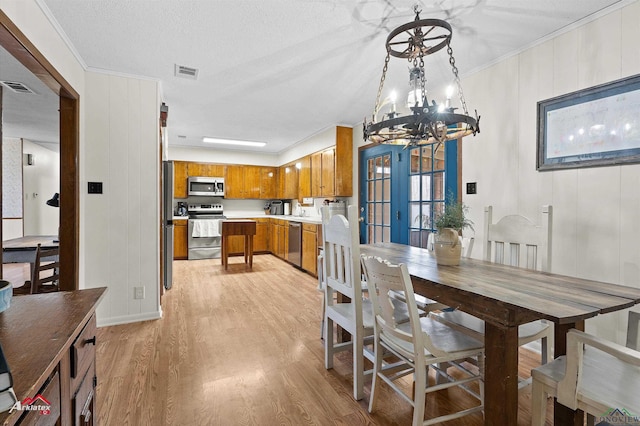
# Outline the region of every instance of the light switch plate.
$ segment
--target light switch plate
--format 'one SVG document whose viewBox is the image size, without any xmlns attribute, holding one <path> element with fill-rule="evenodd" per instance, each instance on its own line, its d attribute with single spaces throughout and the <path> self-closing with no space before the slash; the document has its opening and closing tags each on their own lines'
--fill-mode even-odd
<svg viewBox="0 0 640 426">
<path fill-rule="evenodd" d="M 303 203 L 301 204 L 309 205 L 313 204 L 313 198 L 311 197 L 304 197 L 303 199 Z"/>
</svg>

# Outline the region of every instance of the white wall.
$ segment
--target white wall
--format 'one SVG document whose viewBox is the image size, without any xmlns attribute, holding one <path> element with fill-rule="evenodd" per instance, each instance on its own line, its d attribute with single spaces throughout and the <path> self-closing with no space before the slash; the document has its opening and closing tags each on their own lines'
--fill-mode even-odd
<svg viewBox="0 0 640 426">
<path fill-rule="evenodd" d="M 630 165 L 543 172 L 536 171 L 536 102 L 603 83 L 640 73 L 640 49 L 636 41 L 640 38 L 640 2 L 636 2 L 578 27 L 465 78 L 462 82 L 468 105 L 482 115 L 480 135 L 463 140 L 463 183 L 477 182 L 478 194 L 463 196 L 464 202 L 470 206 L 471 218 L 477 224 L 483 224 L 483 206 L 493 205 L 495 218 L 515 212 L 539 221 L 539 208 L 547 203 L 554 207 L 552 272 L 636 287 L 640 287 L 640 252 L 636 242 L 640 240 L 640 228 L 636 225 L 640 212 L 640 165 Z M 626 330 L 626 311 L 599 316 L 587 321 L 587 331 L 623 343 Z M 472 257 L 481 258 L 483 249 L 477 244 Z M 482 226 L 475 226 L 476 237 L 481 238 Z"/>
<path fill-rule="evenodd" d="M 84 219 L 86 231 L 85 248 L 85 281 L 88 288 L 108 284 L 109 291 L 98 309 L 100 324 L 105 325 L 157 318 L 161 316 L 159 305 L 159 233 L 160 229 L 159 192 L 159 89 L 158 82 L 92 72 L 87 72 L 85 104 L 86 110 L 85 130 L 87 139 L 92 143 L 87 144 L 83 162 L 86 182 L 103 182 L 103 194 L 86 194 L 86 183 L 81 188 L 85 195 Z M 145 299 L 134 299 L 134 287 L 145 286 Z"/>
<path fill-rule="evenodd" d="M 59 224 L 59 209 L 46 205 L 46 201 L 52 198 L 54 194 L 60 192 L 60 157 L 59 153 L 23 139 L 22 154 L 32 154 L 34 161 L 33 165 L 24 164 L 23 168 L 24 230 L 24 235 L 57 235 Z"/>
</svg>

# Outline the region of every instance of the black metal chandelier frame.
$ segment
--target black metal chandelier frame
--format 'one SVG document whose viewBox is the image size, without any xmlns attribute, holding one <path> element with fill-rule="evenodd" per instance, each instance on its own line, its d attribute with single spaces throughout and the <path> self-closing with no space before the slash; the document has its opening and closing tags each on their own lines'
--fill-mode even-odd
<svg viewBox="0 0 640 426">
<path fill-rule="evenodd" d="M 415 20 L 393 30 L 386 39 L 386 48 L 387 52 L 376 100 L 372 121 L 364 123 L 364 139 L 377 143 L 410 145 L 439 144 L 447 140 L 458 139 L 466 135 L 479 133 L 479 117 L 476 110 L 475 118 L 468 114 L 467 108 L 450 44 L 452 35 L 451 26 L 445 21 L 438 19 L 420 19 L 419 15 L 420 11 L 415 7 Z M 393 110 L 385 115 L 386 119 L 375 121 L 382 105 L 380 101 L 389 62 L 391 56 L 407 60 L 413 65 L 412 74 L 419 77 L 421 99 L 416 99 L 415 106 L 410 106 L 411 114 L 401 116 Z M 442 50 L 446 46 L 463 113 L 456 113 L 454 107 L 438 105 L 435 101 L 428 103 L 425 87 L 424 57 Z"/>
</svg>

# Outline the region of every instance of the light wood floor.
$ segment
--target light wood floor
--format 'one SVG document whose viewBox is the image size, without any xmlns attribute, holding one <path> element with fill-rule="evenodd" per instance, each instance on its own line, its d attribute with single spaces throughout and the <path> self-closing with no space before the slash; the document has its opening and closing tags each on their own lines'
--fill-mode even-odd
<svg viewBox="0 0 640 426">
<path fill-rule="evenodd" d="M 97 363 L 98 385 L 97 389 L 98 423 L 105 425 L 410 425 L 412 408 L 385 385 L 378 411 L 372 415 L 367 412 L 369 385 L 363 402 L 352 399 L 351 361 L 349 352 L 336 361 L 334 370 L 325 370 L 322 342 L 319 337 L 321 294 L 317 292 L 315 279 L 270 255 L 255 256 L 253 271 L 247 271 L 240 257 L 231 258 L 228 271 L 224 272 L 219 260 L 174 261 L 174 286 L 162 299 L 163 319 L 154 321 L 100 328 L 98 332 Z M 447 412 L 451 406 L 467 403 L 452 390 L 435 398 L 428 398 L 427 413 Z M 531 394 L 526 391 L 520 395 L 519 425 L 529 425 Z M 479 414 L 446 423 L 446 425 L 481 425 L 483 417 Z M 535 355 L 525 350 L 521 355 L 523 372 L 536 364 Z"/>
</svg>

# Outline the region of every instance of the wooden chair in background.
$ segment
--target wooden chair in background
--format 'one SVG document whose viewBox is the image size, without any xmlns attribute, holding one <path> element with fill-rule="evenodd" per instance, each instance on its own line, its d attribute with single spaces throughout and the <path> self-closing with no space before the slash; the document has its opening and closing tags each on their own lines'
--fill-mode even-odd
<svg viewBox="0 0 640 426">
<path fill-rule="evenodd" d="M 546 400 L 547 396 L 556 397 L 559 403 L 569 408 L 582 410 L 589 415 L 588 424 L 592 425 L 598 417 L 620 420 L 620 424 L 627 424 L 626 414 L 630 413 L 637 416 L 640 411 L 640 355 L 637 347 L 639 313 L 629 311 L 629 323 L 627 335 L 627 345 L 636 345 L 631 347 L 625 347 L 574 329 L 570 330 L 567 335 L 567 354 L 532 370 L 532 426 L 544 426 L 547 406 Z"/>
<path fill-rule="evenodd" d="M 24 286 L 13 288 L 13 295 L 35 294 L 58 291 L 59 287 L 58 283 L 59 279 L 59 248 L 42 248 L 39 243 L 35 252 L 35 257 L 31 271 L 31 279 L 25 282 Z"/>
<path fill-rule="evenodd" d="M 497 223 L 493 223 L 492 206 L 487 206 L 485 210 L 483 248 L 484 260 L 519 267 L 550 272 L 551 264 L 551 244 L 552 206 L 543 206 L 541 210 L 542 219 L 540 224 L 536 224 L 524 216 L 518 215 L 509 215 L 502 218 Z M 551 324 L 544 320 L 540 320 L 521 325 L 519 329 L 518 344 L 522 346 L 537 340 L 541 340 L 541 359 L 543 365 L 552 359 L 551 342 L 553 338 L 553 329 Z M 484 322 L 477 318 L 458 310 L 439 313 L 439 319 L 453 325 L 459 325 L 460 329 L 469 333 L 477 339 L 483 339 L 484 331 Z M 522 388 L 530 384 L 530 380 L 521 380 L 518 388 Z"/>
</svg>

